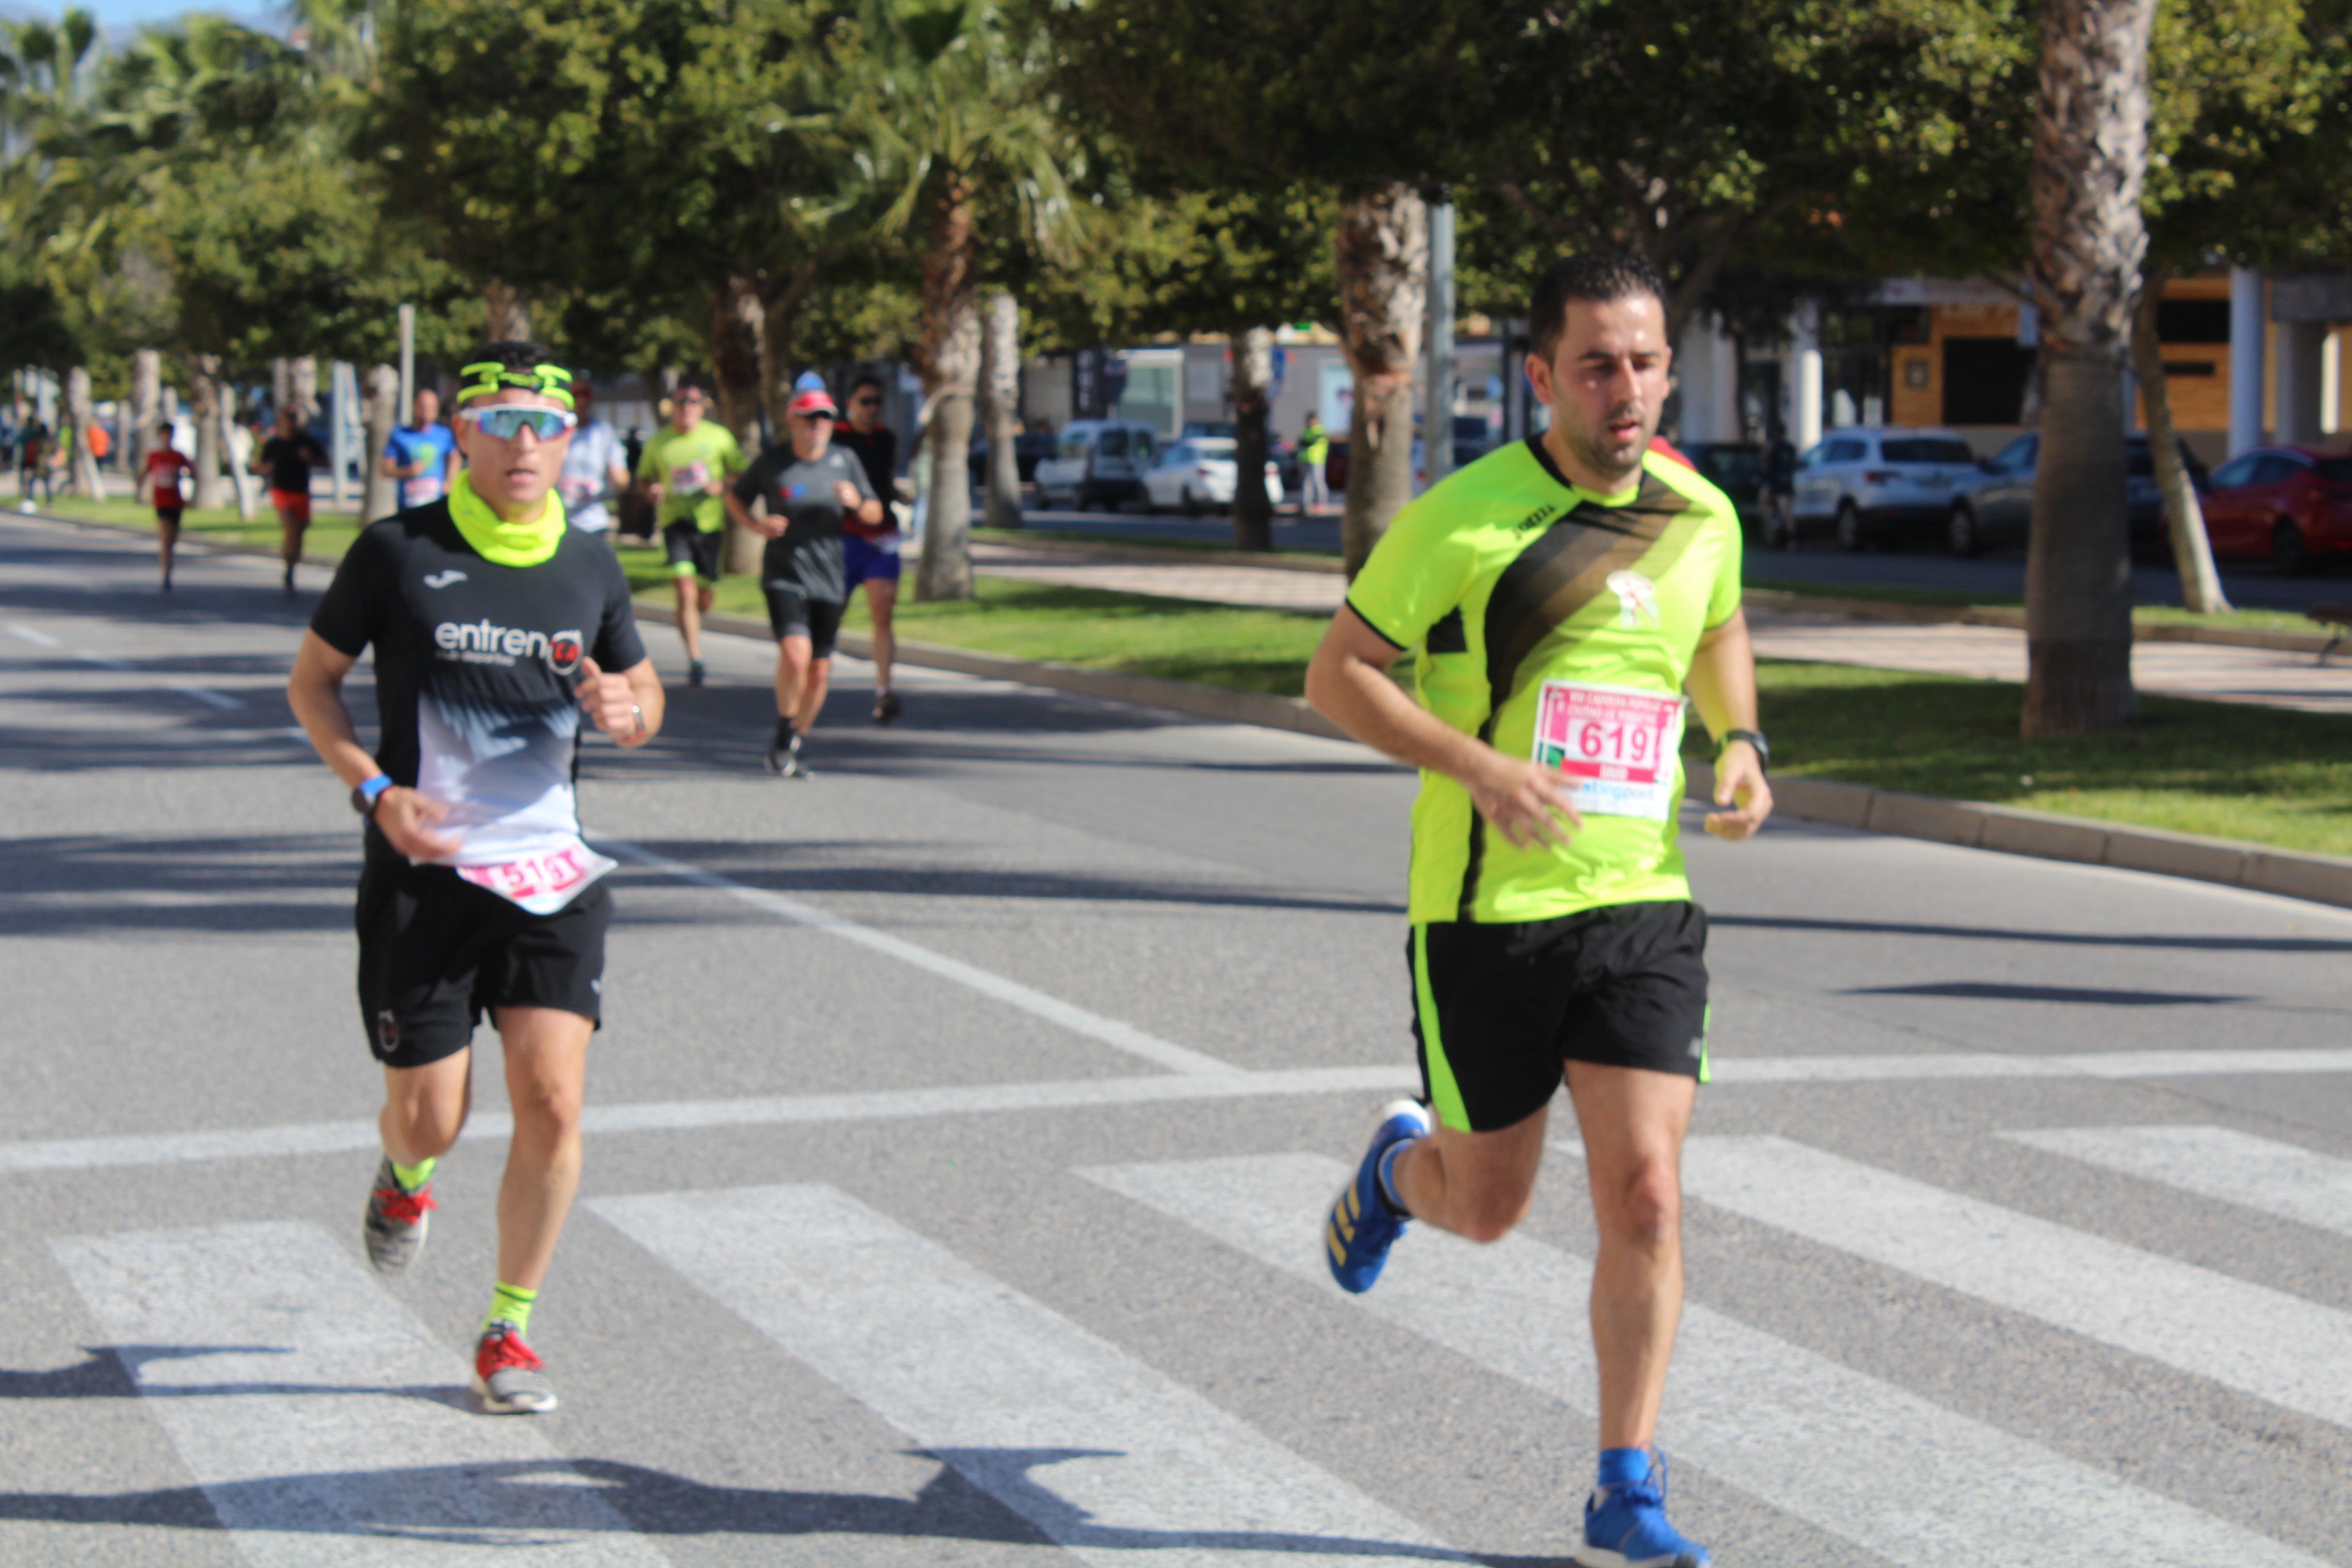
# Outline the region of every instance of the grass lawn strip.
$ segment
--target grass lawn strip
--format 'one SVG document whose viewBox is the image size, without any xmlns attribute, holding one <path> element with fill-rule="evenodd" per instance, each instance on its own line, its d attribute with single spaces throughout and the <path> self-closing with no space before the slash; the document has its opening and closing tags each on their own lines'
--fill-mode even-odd
<svg viewBox="0 0 2352 1568">
<path fill-rule="evenodd" d="M 2010 683 L 1832 665 L 1764 660 L 1759 665 L 1765 726 L 1773 738 L 1778 772 L 2329 854 L 2352 855 L 2352 725 L 2332 715 L 2143 695 L 2141 722 L 2119 733 L 2028 742 L 2017 736 L 2021 690 Z M 898 620 L 905 637 L 1012 657 L 1297 698 L 1324 622 L 1317 616 L 980 576 L 973 602 L 899 605 Z M 278 539 L 274 517 L 242 524 L 229 510 L 189 514 L 191 534 L 268 544 Z M 672 602 L 659 550 L 626 544 L 619 552 L 633 585 L 654 605 Z M 152 514 L 128 502 L 59 502 L 51 510 L 111 522 L 146 523 Z M 766 613 L 755 580 L 730 576 L 719 588 L 719 609 L 759 618 Z M 341 550 L 353 534 L 351 522 L 325 516 L 310 531 L 314 550 Z M 862 595 L 844 620 L 848 630 L 869 629 Z M 1704 755 L 1703 727 L 1692 724 L 1691 751 Z"/>
</svg>

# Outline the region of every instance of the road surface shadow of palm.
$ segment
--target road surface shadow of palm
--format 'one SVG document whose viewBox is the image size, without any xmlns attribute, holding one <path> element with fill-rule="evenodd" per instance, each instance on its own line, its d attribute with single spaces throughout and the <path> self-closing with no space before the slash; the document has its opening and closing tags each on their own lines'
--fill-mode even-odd
<svg viewBox="0 0 2352 1568">
<path fill-rule="evenodd" d="M 712 1486 L 646 1467 L 594 1458 L 404 1468 L 276 1477 L 215 1485 L 106 1494 L 0 1493 L 0 1520 L 158 1525 L 519 1547 L 558 1543 L 567 1535 L 625 1532 L 651 1535 L 866 1535 L 1146 1552 L 1174 1549 L 1480 1564 L 1492 1568 L 1553 1568 L 1565 1559 L 1488 1555 L 1398 1542 L 1283 1531 L 1138 1529 L 1093 1520 L 1029 1476 L 1031 1468 L 1074 1459 L 1118 1456 L 1080 1449 L 917 1449 L 943 1467 L 913 1498 Z"/>
<path fill-rule="evenodd" d="M 231 837 L 204 838 L 85 836 L 16 838 L 0 843 L 0 935 L 60 936 L 97 931 L 321 931 L 349 929 L 349 898 L 359 861 L 356 834 L 310 834 L 263 838 Z M 28 900 L 13 909 L 5 900 Z"/>
<path fill-rule="evenodd" d="M 473 1414 L 478 1408 L 472 1393 L 459 1384 L 346 1385 L 310 1383 L 237 1382 L 211 1384 L 140 1384 L 138 1375 L 148 1363 L 222 1355 L 272 1355 L 294 1353 L 285 1347 L 263 1345 L 208 1345 L 188 1346 L 130 1345 L 84 1349 L 85 1361 L 66 1367 L 33 1373 L 0 1369 L 0 1400 L 31 1400 L 148 1397 L 166 1399 L 265 1395 L 356 1395 L 415 1399 Z"/>
<path fill-rule="evenodd" d="M 1824 933 L 1915 936 L 1938 940 L 2008 941 L 2055 945 L 2131 948 L 2179 949 L 2188 951 L 2336 953 L 2352 952 L 2352 940 L 2317 938 L 2131 933 L 2067 932 L 2013 928 L 1982 927 L 1709 912 L 1709 926 Z"/>
<path fill-rule="evenodd" d="M 1388 900 L 1306 896 L 1229 886 L 990 868 L 943 868 L 930 861 L 900 866 L 846 866 L 830 862 L 836 845 L 823 846 L 830 863 L 815 865 L 788 863 L 804 847 L 788 842 L 751 845 L 735 841 L 632 840 L 643 848 L 750 886 L 788 896 L 813 893 L 882 893 L 930 899 L 961 898 L 1067 902 L 1136 903 L 1393 916 L 1405 912 L 1403 904 Z M 638 871 L 629 879 L 654 887 L 668 880 L 657 871 Z M 910 846 L 891 845 L 892 853 L 907 854 Z"/>
<path fill-rule="evenodd" d="M 1847 989 L 1842 994 L 1936 997 L 1948 999 L 2023 1001 L 2115 1006 L 2208 1005 L 2248 1003 L 2254 998 L 2239 994 L 2161 993 L 2141 990 L 2059 986 L 1982 982 L 1947 982 Z"/>
</svg>

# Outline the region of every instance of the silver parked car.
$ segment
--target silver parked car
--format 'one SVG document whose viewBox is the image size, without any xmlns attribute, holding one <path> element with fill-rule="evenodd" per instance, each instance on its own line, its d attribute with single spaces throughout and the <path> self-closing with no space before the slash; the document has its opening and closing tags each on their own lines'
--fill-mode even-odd
<svg viewBox="0 0 2352 1568">
<path fill-rule="evenodd" d="M 1034 476 L 1041 504 L 1086 510 L 1118 504 L 1143 497 L 1142 476 L 1150 465 L 1158 447 L 1157 434 L 1150 424 L 1134 421 L 1088 419 L 1070 422 L 1058 433 L 1053 455 L 1038 462 Z"/>
<path fill-rule="evenodd" d="M 1795 477 L 1792 515 L 1787 523 L 1769 524 L 1766 543 L 1788 546 L 1807 528 L 1826 525 L 1844 549 L 1860 551 L 1911 532 L 1944 535 L 1957 498 L 1971 494 L 1990 477 L 1958 434 L 1948 430 L 1894 427 L 1857 427 L 1834 430 L 1801 458 Z"/>
</svg>

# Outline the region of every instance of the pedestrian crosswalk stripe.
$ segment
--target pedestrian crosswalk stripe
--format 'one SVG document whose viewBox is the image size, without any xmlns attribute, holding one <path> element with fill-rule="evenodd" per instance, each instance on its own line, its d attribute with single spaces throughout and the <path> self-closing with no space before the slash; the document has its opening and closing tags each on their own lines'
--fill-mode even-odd
<svg viewBox="0 0 2352 1568">
<path fill-rule="evenodd" d="M 2003 1133 L 2005 1139 L 2187 1192 L 2315 1227 L 2352 1235 L 2352 1161 L 2218 1126 L 2187 1124 L 2024 1131 Z"/>
<path fill-rule="evenodd" d="M 656 1568 L 666 1561 L 525 1421 L 473 1415 L 463 1356 L 436 1340 L 352 1257 L 312 1224 L 278 1223 L 58 1238 L 50 1247 L 135 1381 L 143 1400 L 253 1568 L 488 1568 L 515 1562 L 517 1547 L 545 1568 Z"/>
<path fill-rule="evenodd" d="M 2069 1568 L 2089 1561 L 2199 1568 L 2216 1563 L 2315 1568 L 2316 1559 L 1758 1331 L 1694 1302 L 1684 1310 L 1661 1443 L 1670 1454 L 1775 1508 L 1910 1568 L 1980 1568 L 1990 1563 Z M 1087 1169 L 1086 1177 L 1486 1368 L 1591 1415 L 1598 1403 L 1584 1310 L 1591 1277 L 1588 1261 L 1520 1235 L 1483 1248 L 1419 1226 L 1407 1232 L 1373 1291 L 1347 1299 L 1331 1284 L 1316 1248 L 1317 1219 L 1347 1168 L 1320 1155 L 1286 1154 Z M 1676 1523 L 1705 1540 L 1704 1521 L 1685 1515 Z"/>
<path fill-rule="evenodd" d="M 678 1273 L 1048 1536 L 1089 1563 L 1243 1565 L 1385 1563 L 1402 1559 L 1465 1561 L 1426 1532 L 1087 1330 L 983 1274 L 943 1247 L 828 1186 L 776 1186 L 593 1200 L 589 1206 Z"/>
<path fill-rule="evenodd" d="M 1685 1149 L 1683 1178 L 1687 1194 L 1713 1205 L 2330 1423 L 2352 1426 L 2352 1314 L 1771 1136 L 1694 1139 Z"/>
</svg>

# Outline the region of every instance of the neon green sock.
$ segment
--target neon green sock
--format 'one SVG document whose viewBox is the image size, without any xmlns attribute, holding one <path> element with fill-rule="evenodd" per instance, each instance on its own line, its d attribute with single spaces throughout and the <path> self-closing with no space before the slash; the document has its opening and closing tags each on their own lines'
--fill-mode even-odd
<svg viewBox="0 0 2352 1568">
<path fill-rule="evenodd" d="M 526 1331 L 538 1291 L 499 1282 L 495 1285 L 492 1305 L 483 1322 L 483 1330 L 487 1331 L 496 1322 L 504 1322 L 510 1326 L 515 1335 L 520 1338 Z"/>
<path fill-rule="evenodd" d="M 415 1165 L 402 1165 L 395 1163 L 392 1167 L 396 1181 L 404 1191 L 414 1193 L 429 1182 L 437 1162 L 436 1158 L 428 1158 Z"/>
</svg>

